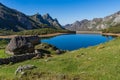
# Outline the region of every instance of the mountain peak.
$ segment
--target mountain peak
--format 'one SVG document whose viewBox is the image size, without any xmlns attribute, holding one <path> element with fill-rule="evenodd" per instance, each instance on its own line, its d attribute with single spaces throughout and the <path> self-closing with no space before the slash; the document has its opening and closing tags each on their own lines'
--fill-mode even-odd
<svg viewBox="0 0 120 80">
<path fill-rule="evenodd" d="M 37 13 L 38 14 L 36 14 L 32 16 L 31 15 L 31 19 L 38 23 L 43 24 L 45 24 L 50 27 L 58 29 L 63 29 L 59 23 L 56 17 L 54 20 L 48 13 L 42 16 L 41 15 Z"/>
<path fill-rule="evenodd" d="M 37 13 L 32 16 L 41 17 L 41 14 Z"/>
<path fill-rule="evenodd" d="M 58 28 L 62 29 L 61 24 L 60 26 L 59 22 L 55 22 L 58 20 L 55 21 L 48 13 L 43 16 L 40 15 L 42 14 L 37 13 L 31 16 L 28 16 L 23 13 L 20 12 L 14 9 L 12 9 L 6 6 L 1 3 L 0 4 L 0 29 L 3 29 L 17 31 L 28 30 L 41 28 L 45 27 L 54 28 L 58 29 Z"/>
<path fill-rule="evenodd" d="M 49 13 L 44 14 L 47 16 L 50 16 Z"/>
<path fill-rule="evenodd" d="M 79 23 L 78 19 L 76 22 L 75 20 L 75 23 Z"/>
<path fill-rule="evenodd" d="M 80 22 L 78 20 L 73 23 L 74 24 L 79 24 Z"/>
<path fill-rule="evenodd" d="M 40 15 L 38 11 L 35 15 Z"/>
<path fill-rule="evenodd" d="M 44 15 L 43 16 L 44 19 L 50 19 L 48 18 L 52 19 L 50 15 L 48 13 Z"/>
<path fill-rule="evenodd" d="M 0 2 L 0 7 L 8 8 L 8 7 L 3 4 Z M 9 8 L 9 9 L 10 9 L 11 8 Z"/>
<path fill-rule="evenodd" d="M 66 29 L 76 31 L 89 30 L 100 30 L 105 29 L 112 26 L 120 25 L 120 11 L 119 11 L 115 13 L 110 15 L 103 18 L 95 18 L 91 20 L 84 19 L 84 20 L 74 22 L 71 26 L 71 24 L 65 26 Z"/>
<path fill-rule="evenodd" d="M 119 11 L 115 14 L 120 14 L 120 11 Z"/>
<path fill-rule="evenodd" d="M 0 5 L 0 6 L 4 6 L 1 2 Z"/>
<path fill-rule="evenodd" d="M 57 18 L 55 18 L 54 21 L 58 22 Z"/>
<path fill-rule="evenodd" d="M 25 14 L 18 11 L 14 9 L 12 9 L 6 6 L 1 3 L 0 4 L 0 29 L 10 30 L 17 31 L 27 30 L 34 29 L 41 27 L 42 26 L 37 25 L 34 21 L 27 17 L 30 17 L 26 15 Z"/>
</svg>

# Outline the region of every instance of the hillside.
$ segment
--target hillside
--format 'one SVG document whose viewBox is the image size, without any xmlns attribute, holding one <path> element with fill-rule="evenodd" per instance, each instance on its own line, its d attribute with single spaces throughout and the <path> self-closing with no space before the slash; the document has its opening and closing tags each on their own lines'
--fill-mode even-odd
<svg viewBox="0 0 120 80">
<path fill-rule="evenodd" d="M 114 26 L 111 26 L 108 28 L 102 30 L 103 33 L 108 33 L 119 34 L 120 32 L 120 24 L 118 24 Z"/>
<path fill-rule="evenodd" d="M 48 13 L 42 16 L 38 13 L 29 17 L 36 22 L 37 22 L 37 24 L 41 26 L 43 29 L 44 27 L 51 28 L 49 27 L 59 29 L 63 29 L 56 18 L 54 20 Z M 43 26 L 43 24 L 44 24 L 44 25 Z"/>
<path fill-rule="evenodd" d="M 4 65 L 0 66 L 0 78 L 2 79 L 9 80 L 15 78 L 15 80 L 20 77 L 14 77 L 16 76 L 14 73 L 18 66 L 22 65 L 31 64 L 36 66 L 38 68 L 36 68 L 32 70 L 27 72 L 26 75 L 21 78 L 23 80 L 34 80 L 38 79 L 45 80 L 119 80 L 120 78 L 120 65 L 119 63 L 120 59 L 120 55 L 119 50 L 120 52 L 120 45 L 117 43 L 120 43 L 120 38 L 118 38 L 116 39 L 111 41 L 100 45 L 82 49 L 69 52 L 66 53 L 61 55 L 55 55 L 52 57 L 45 59 L 47 58 L 42 59 L 32 60 L 30 60 L 23 62 L 11 65 L 12 64 L 6 65 Z M 0 49 L 0 57 L 2 57 L 2 55 L 6 57 L 7 56 L 3 55 L 4 51 L 3 48 L 1 51 Z M 48 59 L 47 63 L 46 61 Z"/>
<path fill-rule="evenodd" d="M 54 19 L 49 15 L 47 14 L 42 17 L 39 16 L 41 15 L 38 15 L 28 16 L 23 13 L 18 11 L 14 9 L 9 8 L 4 5 L 1 3 L 0 4 L 0 30 L 5 30 L 18 31 L 29 30 L 34 29 L 45 28 L 49 28 L 47 27 L 52 28 L 59 29 L 63 29 L 57 20 L 58 19 Z"/>
<path fill-rule="evenodd" d="M 72 24 L 68 24 L 64 26 L 66 29 L 74 31 L 80 31 L 95 30 L 100 30 L 108 28 L 112 26 L 114 26 L 119 25 L 120 27 L 120 11 L 117 12 L 111 15 L 107 16 L 103 18 L 95 18 L 92 20 L 88 20 L 86 19 L 81 21 L 77 21 Z"/>
</svg>

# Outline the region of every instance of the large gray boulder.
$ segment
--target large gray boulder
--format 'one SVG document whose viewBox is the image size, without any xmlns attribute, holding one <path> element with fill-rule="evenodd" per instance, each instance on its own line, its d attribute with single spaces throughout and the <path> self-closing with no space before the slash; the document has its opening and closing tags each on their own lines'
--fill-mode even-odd
<svg viewBox="0 0 120 80">
<path fill-rule="evenodd" d="M 33 53 L 34 51 L 34 46 L 40 43 L 40 38 L 37 36 L 28 36 L 30 37 L 22 36 L 17 36 L 13 38 L 12 38 L 10 42 L 6 48 L 6 53 L 14 55 L 18 55 L 28 53 Z"/>
</svg>

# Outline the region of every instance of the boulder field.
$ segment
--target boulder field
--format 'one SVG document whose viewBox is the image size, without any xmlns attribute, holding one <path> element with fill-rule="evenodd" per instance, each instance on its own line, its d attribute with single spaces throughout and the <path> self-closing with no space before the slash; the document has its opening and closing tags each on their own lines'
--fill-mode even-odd
<svg viewBox="0 0 120 80">
<path fill-rule="evenodd" d="M 7 54 L 11 55 L 10 57 L 6 58 L 0 58 L 0 65 L 7 64 L 13 63 L 12 64 L 20 62 L 31 59 L 37 59 L 44 58 L 53 57 L 50 55 L 56 54 L 58 55 L 66 52 L 67 51 L 60 50 L 56 47 L 52 45 L 45 43 L 41 43 L 40 38 L 37 36 L 26 36 L 28 37 L 24 36 L 17 36 L 13 38 L 12 38 L 10 42 L 7 46 L 5 50 Z"/>
</svg>

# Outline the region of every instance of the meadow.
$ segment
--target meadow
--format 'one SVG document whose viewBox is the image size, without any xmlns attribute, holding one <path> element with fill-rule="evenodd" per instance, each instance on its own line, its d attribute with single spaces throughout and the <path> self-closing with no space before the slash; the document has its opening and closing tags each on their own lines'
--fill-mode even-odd
<svg viewBox="0 0 120 80">
<path fill-rule="evenodd" d="M 65 53 L 60 55 L 53 55 L 52 57 L 40 59 L 35 59 L 29 60 L 22 62 L 14 64 L 2 65 L 0 65 L 0 79 L 3 80 L 15 80 L 19 79 L 24 80 L 120 80 L 120 63 L 119 65 L 120 57 L 120 38 L 117 38 L 113 40 L 99 45 L 81 49 L 68 52 Z M 21 77 L 20 75 L 15 75 L 15 71 L 19 65 L 24 65 L 28 64 L 31 64 L 36 66 L 38 68 L 34 68 L 36 69 L 26 71 L 26 75 Z M 1 49 L 0 52 L 0 58 L 7 57 L 9 56 L 4 53 L 4 50 L 6 49 Z M 45 60 L 48 59 L 48 61 Z"/>
</svg>

